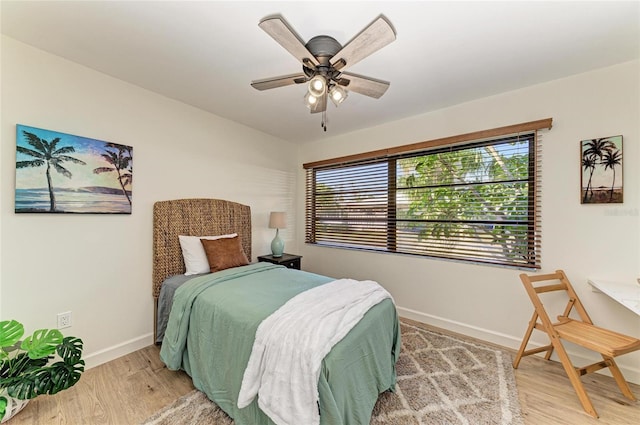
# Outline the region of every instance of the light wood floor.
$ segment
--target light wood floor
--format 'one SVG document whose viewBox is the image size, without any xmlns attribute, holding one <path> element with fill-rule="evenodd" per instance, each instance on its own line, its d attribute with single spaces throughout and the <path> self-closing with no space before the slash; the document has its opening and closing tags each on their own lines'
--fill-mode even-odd
<svg viewBox="0 0 640 425">
<path fill-rule="evenodd" d="M 11 420 L 9 425 L 42 425 L 47 424 L 84 425 L 121 425 L 138 424 L 159 409 L 193 389 L 190 378 L 183 372 L 172 372 L 166 369 L 159 358 L 159 347 L 150 346 L 85 372 L 77 385 L 54 396 L 41 396 L 31 401 L 26 408 Z M 583 377 L 583 382 L 601 419 L 595 419 L 584 413 L 571 385 L 560 364 L 530 356 L 523 359 L 519 367 L 515 372 L 521 406 L 526 425 L 560 424 L 565 425 L 605 425 L 640 424 L 640 402 L 631 402 L 621 395 L 613 379 L 599 374 L 593 374 Z M 632 390 L 636 396 L 640 396 L 640 385 L 632 385 Z"/>
</svg>

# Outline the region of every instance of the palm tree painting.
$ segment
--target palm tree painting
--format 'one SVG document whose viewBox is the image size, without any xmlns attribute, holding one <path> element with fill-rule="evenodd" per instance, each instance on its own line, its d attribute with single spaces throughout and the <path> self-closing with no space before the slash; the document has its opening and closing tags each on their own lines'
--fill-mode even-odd
<svg viewBox="0 0 640 425">
<path fill-rule="evenodd" d="M 132 206 L 132 170 L 133 166 L 132 147 L 64 133 L 21 125 L 17 125 L 16 144 L 16 170 L 15 213 L 86 213 L 131 214 Z"/>
<path fill-rule="evenodd" d="M 622 135 L 610 137 L 585 140 L 581 141 L 581 164 L 582 168 L 581 181 L 581 200 L 582 204 L 601 203 L 623 203 L 622 150 Z"/>
</svg>

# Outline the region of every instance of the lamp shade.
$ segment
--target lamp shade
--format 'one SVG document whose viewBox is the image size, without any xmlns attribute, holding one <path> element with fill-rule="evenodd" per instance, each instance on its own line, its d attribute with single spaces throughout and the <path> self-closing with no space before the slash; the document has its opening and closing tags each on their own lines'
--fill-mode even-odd
<svg viewBox="0 0 640 425">
<path fill-rule="evenodd" d="M 271 212 L 270 214 L 269 227 L 270 228 L 282 229 L 286 228 L 286 213 L 284 212 Z"/>
<path fill-rule="evenodd" d="M 320 97 L 325 93 L 327 82 L 324 77 L 320 75 L 315 75 L 309 82 L 308 90 L 310 94 L 316 97 Z"/>
<path fill-rule="evenodd" d="M 337 108 L 346 98 L 348 94 L 347 90 L 346 90 L 340 86 L 336 85 L 337 86 L 332 87 L 329 93 L 330 98 Z"/>
<path fill-rule="evenodd" d="M 319 98 L 315 96 L 308 92 L 307 92 L 304 97 L 304 101 L 306 106 L 310 109 L 313 109 L 318 102 Z"/>
</svg>

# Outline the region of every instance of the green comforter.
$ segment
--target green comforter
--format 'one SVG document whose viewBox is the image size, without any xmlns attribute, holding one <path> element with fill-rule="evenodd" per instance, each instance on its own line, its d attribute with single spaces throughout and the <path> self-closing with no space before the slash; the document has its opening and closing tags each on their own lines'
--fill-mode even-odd
<svg viewBox="0 0 640 425">
<path fill-rule="evenodd" d="M 260 410 L 256 399 L 246 408 L 238 409 L 236 402 L 257 329 L 260 323 L 289 299 L 307 289 L 329 282 L 331 278 L 267 263 L 257 263 L 195 278 L 182 285 L 176 292 L 160 355 L 169 369 L 176 370 L 182 368 L 192 377 L 194 386 L 204 392 L 235 420 L 237 425 L 273 425 L 272 421 Z M 395 307 L 389 298 L 369 310 L 360 322 L 332 350 L 324 359 L 318 384 L 321 425 L 354 424 L 369 424 L 372 410 L 379 393 L 395 388 L 395 365 L 400 349 L 400 331 Z"/>
</svg>

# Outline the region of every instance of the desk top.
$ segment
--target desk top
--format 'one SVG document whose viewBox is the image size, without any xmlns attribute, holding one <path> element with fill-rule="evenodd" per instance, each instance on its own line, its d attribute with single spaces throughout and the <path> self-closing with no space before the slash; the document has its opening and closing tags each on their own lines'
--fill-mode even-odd
<svg viewBox="0 0 640 425">
<path fill-rule="evenodd" d="M 638 315 L 640 315 L 640 284 L 632 281 L 626 282 L 620 282 L 608 281 L 597 279 L 589 279 L 588 283 L 632 311 Z"/>
</svg>

